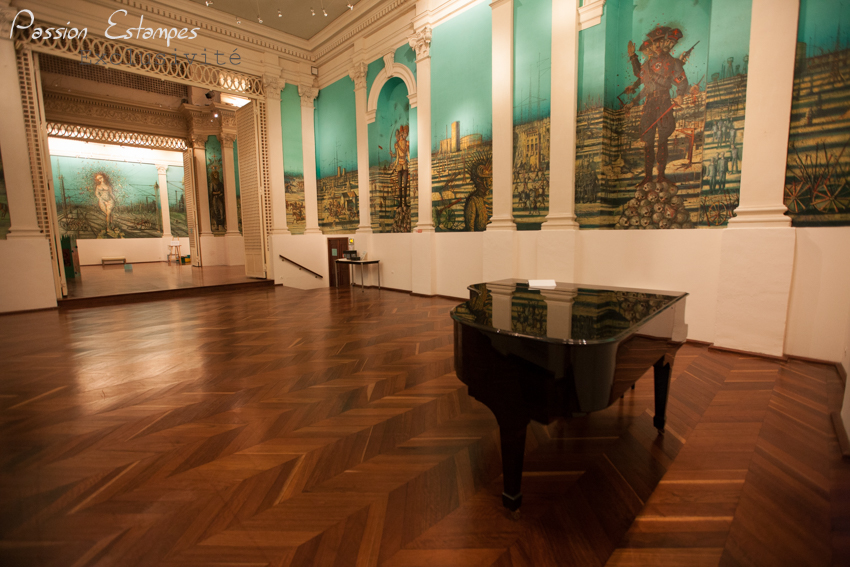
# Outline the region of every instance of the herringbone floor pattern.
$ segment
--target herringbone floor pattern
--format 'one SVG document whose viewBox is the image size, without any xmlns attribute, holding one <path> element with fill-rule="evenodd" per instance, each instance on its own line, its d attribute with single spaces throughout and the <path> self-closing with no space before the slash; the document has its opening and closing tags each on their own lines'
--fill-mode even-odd
<svg viewBox="0 0 850 567">
<path fill-rule="evenodd" d="M 468 397 L 453 372 L 450 300 L 383 291 L 273 289 L 65 312 L 43 312 L 0 317 L 0 504 L 0 564 L 57 566 L 118 565 L 396 566 L 733 565 L 841 565 L 849 558 L 850 467 L 841 461 L 827 413 L 840 405 L 843 387 L 832 367 L 792 361 L 785 364 L 686 344 L 676 356 L 666 435 L 658 436 L 651 424 L 652 380 L 644 380 L 609 410 L 558 424 L 528 428 L 522 519 L 514 521 L 502 510 L 498 431 L 490 411 Z"/>
</svg>

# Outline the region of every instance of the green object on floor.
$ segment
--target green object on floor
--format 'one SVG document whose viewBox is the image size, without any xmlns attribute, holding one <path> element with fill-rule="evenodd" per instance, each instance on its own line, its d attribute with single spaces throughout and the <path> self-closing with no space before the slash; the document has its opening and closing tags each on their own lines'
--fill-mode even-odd
<svg viewBox="0 0 850 567">
<path fill-rule="evenodd" d="M 132 271 L 132 269 L 133 269 L 131 264 L 125 264 L 124 266 L 124 270 L 128 272 Z"/>
</svg>

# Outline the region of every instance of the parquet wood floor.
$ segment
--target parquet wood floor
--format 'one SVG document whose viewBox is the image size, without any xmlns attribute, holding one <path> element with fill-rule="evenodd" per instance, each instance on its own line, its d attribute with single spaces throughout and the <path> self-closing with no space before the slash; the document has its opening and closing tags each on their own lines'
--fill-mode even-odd
<svg viewBox="0 0 850 567">
<path fill-rule="evenodd" d="M 687 344 L 675 359 L 666 435 L 658 436 L 652 426 L 652 381 L 645 379 L 610 409 L 566 422 L 528 428 L 522 519 L 514 521 L 502 510 L 498 431 L 490 411 L 469 397 L 452 370 L 451 300 L 375 290 L 295 290 L 281 287 L 148 303 L 0 316 L 0 505 L 0 564 L 16 566 L 195 565 L 505 567 L 673 565 L 841 565 L 850 562 L 850 464 L 842 461 L 828 415 L 840 406 L 843 387 L 833 367 L 794 361 L 784 363 Z"/>
</svg>

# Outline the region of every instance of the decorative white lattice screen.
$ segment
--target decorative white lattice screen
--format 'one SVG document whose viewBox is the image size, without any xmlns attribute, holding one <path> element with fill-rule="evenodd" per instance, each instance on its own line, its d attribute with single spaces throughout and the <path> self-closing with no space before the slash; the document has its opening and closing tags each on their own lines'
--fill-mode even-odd
<svg viewBox="0 0 850 567">
<path fill-rule="evenodd" d="M 265 259 L 265 234 L 263 213 L 264 209 L 264 178 L 269 165 L 262 166 L 262 151 L 259 118 L 259 109 L 256 100 L 236 111 L 240 186 L 242 199 L 243 238 L 245 250 L 245 267 L 247 277 L 266 278 Z"/>
<path fill-rule="evenodd" d="M 193 149 L 189 148 L 183 152 L 184 176 L 184 194 L 187 225 L 189 234 L 190 254 L 192 265 L 200 268 L 201 264 L 199 240 L 197 221 L 195 191 L 194 160 Z"/>
<path fill-rule="evenodd" d="M 266 241 L 266 247 L 270 241 L 269 236 L 274 227 L 273 220 L 269 157 L 266 121 L 267 119 L 265 102 L 260 100 L 256 102 L 259 110 L 259 116 L 258 127 L 261 152 L 260 153 L 264 201 L 265 205 L 264 210 L 264 217 Z M 269 252 L 268 247 L 265 252 Z"/>
</svg>

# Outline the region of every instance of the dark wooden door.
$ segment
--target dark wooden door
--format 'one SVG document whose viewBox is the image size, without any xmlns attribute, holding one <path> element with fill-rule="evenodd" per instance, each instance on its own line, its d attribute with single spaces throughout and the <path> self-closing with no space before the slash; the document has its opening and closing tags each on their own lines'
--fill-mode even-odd
<svg viewBox="0 0 850 567">
<path fill-rule="evenodd" d="M 348 250 L 348 238 L 330 238 L 327 240 L 328 246 L 328 256 L 330 279 L 329 277 L 330 287 L 347 287 L 350 285 L 349 266 L 339 266 L 339 281 L 337 281 L 337 267 L 335 260 L 343 258 L 343 252 Z"/>
</svg>

